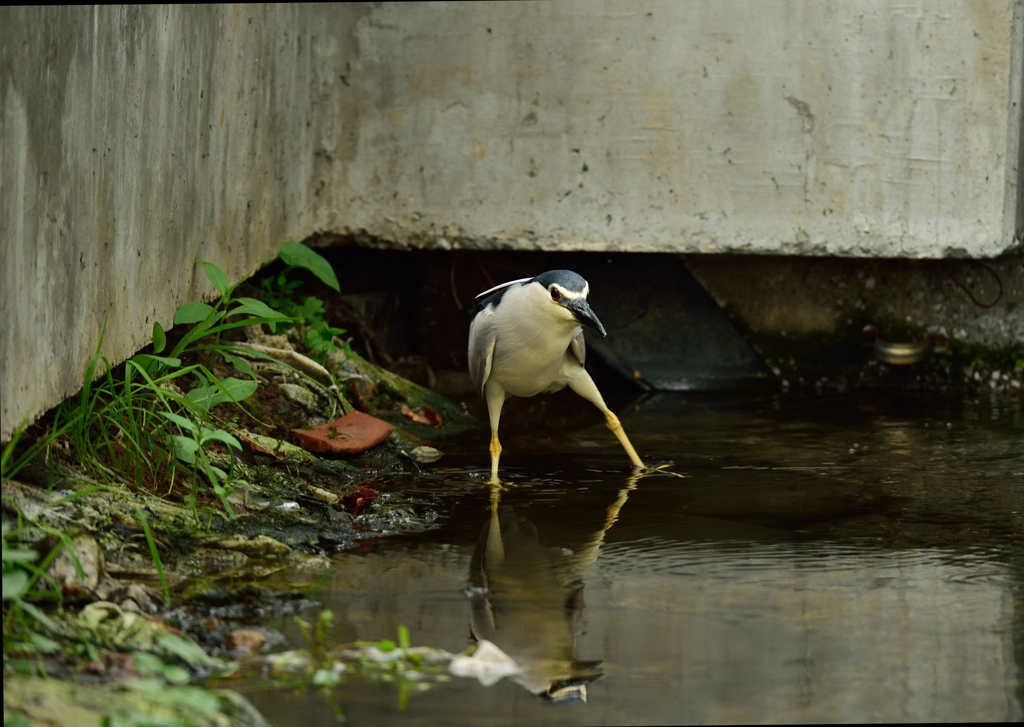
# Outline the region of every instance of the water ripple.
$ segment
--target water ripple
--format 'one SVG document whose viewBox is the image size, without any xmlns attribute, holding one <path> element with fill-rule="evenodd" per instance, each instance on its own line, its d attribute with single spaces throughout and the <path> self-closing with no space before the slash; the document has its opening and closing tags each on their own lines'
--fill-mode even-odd
<svg viewBox="0 0 1024 727">
<path fill-rule="evenodd" d="M 997 560 L 994 553 L 962 553 L 939 549 L 912 549 L 896 551 L 846 544 L 824 543 L 796 543 L 768 544 L 742 541 L 682 542 L 655 537 L 650 537 L 625 543 L 614 543 L 603 548 L 600 557 L 603 570 L 614 571 L 619 569 L 677 576 L 703 576 L 726 577 L 750 574 L 771 574 L 782 570 L 831 572 L 865 570 L 877 578 L 913 579 L 920 575 L 955 583 L 1004 583 L 1010 580 L 1006 566 Z"/>
</svg>

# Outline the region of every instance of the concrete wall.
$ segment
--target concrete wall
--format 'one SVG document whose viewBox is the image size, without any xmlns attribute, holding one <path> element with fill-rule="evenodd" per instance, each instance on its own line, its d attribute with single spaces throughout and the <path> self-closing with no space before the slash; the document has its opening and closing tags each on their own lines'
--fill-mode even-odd
<svg viewBox="0 0 1024 727">
<path fill-rule="evenodd" d="M 383 5 L 358 23 L 360 55 L 349 82 L 361 98 L 360 133 L 343 155 L 347 182 L 334 190 L 336 203 L 327 227 L 420 246 L 443 239 L 463 246 L 638 251 L 733 252 L 920 257 L 997 255 L 1012 245 L 1020 217 L 1019 157 L 1024 13 L 1020 0 L 925 2 L 627 2 L 584 2 L 412 5 Z"/>
<path fill-rule="evenodd" d="M 309 236 L 325 179 L 321 140 L 355 125 L 359 113 L 334 91 L 342 85 L 336 72 L 355 59 L 354 29 L 365 7 L 122 7 L 0 8 L 0 205 L 0 271 L 0 379 L 2 435 L 5 439 L 24 416 L 35 416 L 77 390 L 106 320 L 105 354 L 121 361 L 149 342 L 154 319 L 168 327 L 179 304 L 212 292 L 195 260 L 215 261 L 236 280 L 276 254 L 282 241 Z"/>
<path fill-rule="evenodd" d="M 0 437 L 77 390 L 106 320 L 104 353 L 120 361 L 148 342 L 154 319 L 167 326 L 180 303 L 211 292 L 193 262 L 211 259 L 237 279 L 269 258 L 286 239 L 345 239 L 390 246 L 772 253 L 923 257 L 996 255 L 1011 248 L 1024 223 L 1019 182 L 1024 0 L 821 3 L 793 0 L 764 4 L 662 2 L 450 3 L 398 5 L 0 8 L 0 318 Z"/>
</svg>

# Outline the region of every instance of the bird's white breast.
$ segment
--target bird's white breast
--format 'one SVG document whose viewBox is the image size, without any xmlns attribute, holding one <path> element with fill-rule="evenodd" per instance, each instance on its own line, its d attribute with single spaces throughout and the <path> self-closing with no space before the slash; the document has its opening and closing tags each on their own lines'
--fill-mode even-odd
<svg viewBox="0 0 1024 727">
<path fill-rule="evenodd" d="M 509 288 L 495 312 L 496 341 L 490 379 L 515 396 L 532 396 L 549 389 L 558 378 L 575 329 L 579 327 L 569 313 L 549 300 L 549 292 L 537 283 Z"/>
</svg>

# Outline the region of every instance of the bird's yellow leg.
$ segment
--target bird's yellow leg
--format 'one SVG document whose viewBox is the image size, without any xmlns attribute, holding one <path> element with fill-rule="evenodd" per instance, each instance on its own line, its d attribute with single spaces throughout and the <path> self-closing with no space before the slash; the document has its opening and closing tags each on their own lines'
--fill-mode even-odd
<svg viewBox="0 0 1024 727">
<path fill-rule="evenodd" d="M 489 484 L 494 485 L 501 485 L 500 480 L 498 478 L 498 468 L 500 456 L 502 449 L 498 437 L 497 431 L 492 431 L 492 434 L 489 448 L 491 457 L 491 478 Z"/>
<path fill-rule="evenodd" d="M 500 386 L 492 382 L 488 382 L 483 390 L 488 409 L 490 427 L 492 432 L 489 449 L 491 457 L 491 478 L 489 484 L 494 485 L 501 485 L 498 476 L 498 470 L 499 460 L 502 449 L 498 437 L 498 430 L 501 410 L 505 399 L 505 392 Z"/>
<path fill-rule="evenodd" d="M 634 466 L 640 468 L 646 468 L 627 436 L 617 416 L 611 411 L 606 409 L 604 413 L 606 417 L 608 427 L 620 442 Z"/>
<path fill-rule="evenodd" d="M 652 474 L 667 474 L 682 478 L 686 476 L 668 470 L 669 465 L 667 464 L 652 468 L 647 467 L 640 459 L 625 433 L 617 417 L 609 411 L 604 413 L 608 421 L 608 425 L 611 430 L 619 440 L 633 464 L 639 471 L 635 472 L 637 476 Z"/>
</svg>

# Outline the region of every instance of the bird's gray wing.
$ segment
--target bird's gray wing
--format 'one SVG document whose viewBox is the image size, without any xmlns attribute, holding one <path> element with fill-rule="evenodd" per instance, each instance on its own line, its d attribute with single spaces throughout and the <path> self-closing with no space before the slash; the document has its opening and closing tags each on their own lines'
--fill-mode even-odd
<svg viewBox="0 0 1024 727">
<path fill-rule="evenodd" d="M 581 365 L 585 364 L 586 349 L 583 331 L 582 327 L 578 327 L 575 331 L 570 346 L 571 352 Z"/>
<path fill-rule="evenodd" d="M 496 337 L 493 325 L 493 320 L 495 315 L 493 305 L 488 305 L 473 318 L 470 328 L 468 354 L 470 375 L 474 384 L 481 393 L 491 373 Z"/>
</svg>

